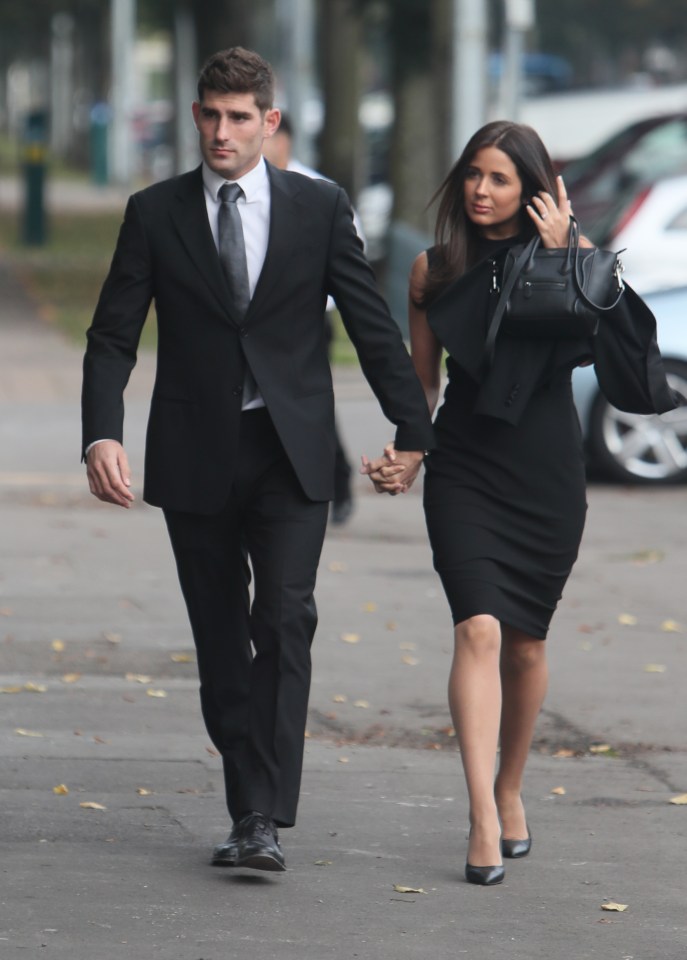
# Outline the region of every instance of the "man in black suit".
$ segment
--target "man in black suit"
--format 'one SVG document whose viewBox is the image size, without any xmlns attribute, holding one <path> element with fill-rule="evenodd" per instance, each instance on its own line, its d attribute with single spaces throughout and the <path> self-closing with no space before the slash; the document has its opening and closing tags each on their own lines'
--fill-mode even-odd
<svg viewBox="0 0 687 960">
<path fill-rule="evenodd" d="M 262 144 L 279 126 L 279 111 L 273 108 L 274 79 L 270 65 L 255 53 L 238 47 L 213 55 L 201 70 L 193 111 L 203 162 L 195 171 L 152 186 L 130 197 L 110 270 L 87 335 L 83 391 L 83 448 L 90 488 L 99 499 L 128 508 L 133 500 L 129 464 L 123 448 L 123 393 L 135 360 L 141 329 L 153 298 L 158 318 L 158 361 L 146 442 L 144 499 L 164 511 L 198 655 L 202 710 L 209 734 L 223 758 L 228 809 L 234 825 L 227 840 L 214 849 L 213 864 L 283 871 L 285 867 L 276 829 L 294 824 L 299 791 L 310 676 L 310 646 L 317 622 L 313 594 L 334 476 L 334 404 L 323 316 L 328 294 L 335 298 L 366 375 L 396 433 L 399 490 L 408 489 L 433 438 L 425 399 L 398 331 L 378 293 L 355 230 L 348 199 L 338 185 L 275 169 L 261 158 Z M 254 592 L 251 604 L 247 557 L 252 568 Z"/>
</svg>

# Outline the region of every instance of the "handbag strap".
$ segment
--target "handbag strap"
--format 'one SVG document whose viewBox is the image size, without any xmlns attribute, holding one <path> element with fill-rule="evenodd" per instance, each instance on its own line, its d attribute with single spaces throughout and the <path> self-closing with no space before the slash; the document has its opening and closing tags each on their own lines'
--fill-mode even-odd
<svg viewBox="0 0 687 960">
<path fill-rule="evenodd" d="M 504 283 L 494 312 L 490 321 L 485 340 L 484 357 L 484 367 L 488 370 L 493 363 L 496 340 L 507 306 L 508 300 L 515 285 L 526 264 L 538 246 L 540 238 L 538 234 L 531 239 L 517 258 Z"/>
<path fill-rule="evenodd" d="M 607 306 L 601 306 L 590 299 L 583 289 L 579 263 L 579 225 L 575 217 L 570 215 L 570 237 L 575 251 L 573 277 L 576 290 L 580 298 L 587 307 L 597 312 L 607 312 L 612 310 L 619 304 L 624 292 L 624 286 L 620 274 L 621 268 L 616 262 L 616 275 L 618 283 L 618 294 L 614 302 Z"/>
</svg>

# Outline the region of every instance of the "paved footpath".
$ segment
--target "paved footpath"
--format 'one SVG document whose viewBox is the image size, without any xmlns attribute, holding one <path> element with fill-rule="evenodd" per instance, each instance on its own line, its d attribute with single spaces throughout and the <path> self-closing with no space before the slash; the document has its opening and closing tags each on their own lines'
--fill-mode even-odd
<svg viewBox="0 0 687 960">
<path fill-rule="evenodd" d="M 319 582 L 320 625 L 314 648 L 314 676 L 299 823 L 282 837 L 289 870 L 280 876 L 208 867 L 208 851 L 227 832 L 219 762 L 201 724 L 191 641 L 159 512 L 140 503 L 128 514 L 90 498 L 79 458 L 78 404 L 80 352 L 42 321 L 0 257 L 0 707 L 0 956 L 90 960 L 157 958 L 168 960 L 349 960 L 446 960 L 683 960 L 687 953 L 685 906 L 687 807 L 668 802 L 687 791 L 687 741 L 684 692 L 687 687 L 687 490 L 645 491 L 593 486 L 586 540 L 550 637 L 551 687 L 532 753 L 525 797 L 535 844 L 530 859 L 507 863 L 506 883 L 494 889 L 472 888 L 461 879 L 466 847 L 467 804 L 444 695 L 451 650 L 450 618 L 430 561 L 418 493 L 395 499 L 376 497 L 359 478 L 355 513 L 349 525 L 327 534 Z M 376 452 L 390 433 L 357 374 L 337 375 L 340 420 L 350 450 Z M 127 402 L 127 441 L 138 484 L 152 359 L 143 357 L 136 371 Z M 601 911 L 608 901 L 629 905 L 624 912 Z"/>
</svg>

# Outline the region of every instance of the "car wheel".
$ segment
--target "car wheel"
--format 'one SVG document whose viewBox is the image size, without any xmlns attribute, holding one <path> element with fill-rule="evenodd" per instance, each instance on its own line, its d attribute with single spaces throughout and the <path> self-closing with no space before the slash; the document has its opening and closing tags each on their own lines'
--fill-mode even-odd
<svg viewBox="0 0 687 960">
<path fill-rule="evenodd" d="M 622 412 L 608 403 L 601 394 L 597 396 L 591 411 L 588 435 L 588 441 L 591 464 L 607 478 L 626 483 L 669 484 L 687 480 L 687 364 L 677 361 L 665 361 L 667 376 L 670 387 L 680 395 L 686 405 L 662 415 L 641 415 Z"/>
</svg>

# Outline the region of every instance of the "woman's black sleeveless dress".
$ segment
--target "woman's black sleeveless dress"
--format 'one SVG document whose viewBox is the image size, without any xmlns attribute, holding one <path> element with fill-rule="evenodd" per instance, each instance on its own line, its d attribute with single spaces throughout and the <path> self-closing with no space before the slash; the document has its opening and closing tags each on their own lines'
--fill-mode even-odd
<svg viewBox="0 0 687 960">
<path fill-rule="evenodd" d="M 578 553 L 586 514 L 586 488 L 581 430 L 572 395 L 571 369 L 558 370 L 550 377 L 545 376 L 532 395 L 517 425 L 472 411 L 479 387 L 450 356 L 447 360 L 448 383 L 435 422 L 437 445 L 426 461 L 424 505 L 434 560 L 450 605 L 454 624 L 479 614 L 489 614 L 535 638 L 545 639 L 552 617 Z M 490 255 L 487 241 L 482 254 Z"/>
</svg>

